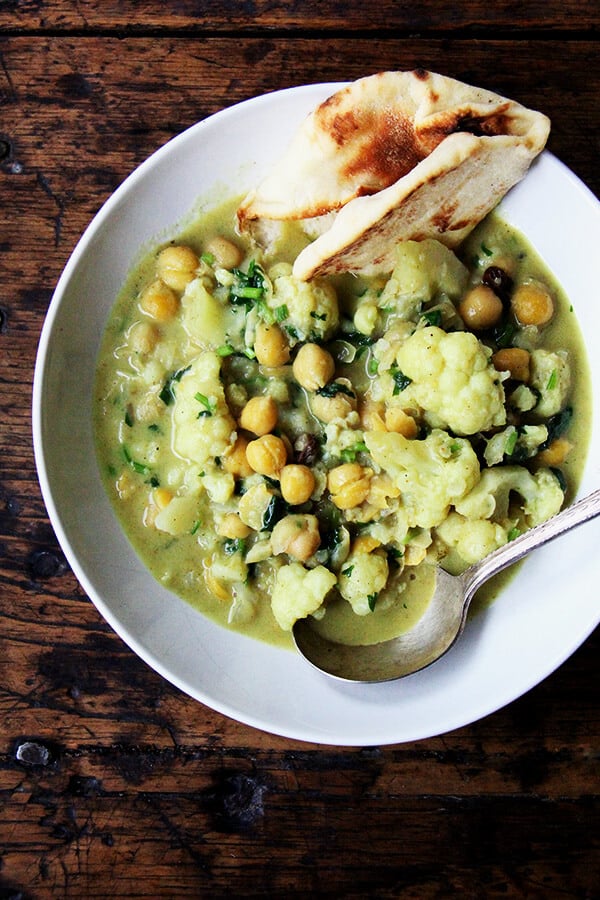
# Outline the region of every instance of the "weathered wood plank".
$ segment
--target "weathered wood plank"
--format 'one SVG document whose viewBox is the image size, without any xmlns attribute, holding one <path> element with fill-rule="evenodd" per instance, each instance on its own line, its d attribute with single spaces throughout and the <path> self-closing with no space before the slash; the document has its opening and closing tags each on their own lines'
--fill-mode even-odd
<svg viewBox="0 0 600 900">
<path fill-rule="evenodd" d="M 0 29 L 71 31 L 90 33 L 95 31 L 156 32 L 191 31 L 215 32 L 283 29 L 287 31 L 310 30 L 314 32 L 350 30 L 364 32 L 392 29 L 411 34 L 433 31 L 450 33 L 459 30 L 503 29 L 511 33 L 531 29 L 540 29 L 546 33 L 554 29 L 569 32 L 587 30 L 600 23 L 600 14 L 595 3 L 570 0 L 563 3 L 527 0 L 519 5 L 517 21 L 513 4 L 504 2 L 492 4 L 477 0 L 455 5 L 443 5 L 431 0 L 415 0 L 411 3 L 382 0 L 375 5 L 346 3 L 342 0 L 303 0 L 299 2 L 271 2 L 267 0 L 244 2 L 237 0 L 167 0 L 150 0 L 123 2 L 119 0 L 55 0 L 48 2 L 5 0 L 0 9 Z"/>
</svg>

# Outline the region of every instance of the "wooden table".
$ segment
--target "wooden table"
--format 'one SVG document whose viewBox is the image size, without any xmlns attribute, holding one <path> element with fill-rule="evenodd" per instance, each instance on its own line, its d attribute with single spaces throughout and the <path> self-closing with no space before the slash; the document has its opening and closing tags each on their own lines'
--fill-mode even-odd
<svg viewBox="0 0 600 900">
<path fill-rule="evenodd" d="M 449 734 L 412 744 L 348 749 L 318 746 L 276 738 L 225 718 L 181 694 L 139 660 L 105 624 L 70 572 L 47 519 L 36 477 L 30 430 L 30 396 L 37 341 L 54 285 L 77 239 L 98 208 L 131 170 L 173 135 L 225 106 L 263 92 L 301 83 L 352 79 L 378 70 L 422 66 L 495 90 L 547 113 L 554 122 L 549 147 L 599 195 L 600 7 L 589 0 L 506 3 L 393 2 L 180 0 L 3 1 L 0 5 L 0 655 L 0 898 L 244 896 L 360 898 L 590 898 L 599 896 L 597 632 L 548 680 L 503 710 Z"/>
</svg>

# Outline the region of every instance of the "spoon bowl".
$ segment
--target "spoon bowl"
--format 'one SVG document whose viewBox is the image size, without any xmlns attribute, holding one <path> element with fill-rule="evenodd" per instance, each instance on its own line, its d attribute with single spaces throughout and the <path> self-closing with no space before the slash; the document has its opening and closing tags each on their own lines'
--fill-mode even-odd
<svg viewBox="0 0 600 900">
<path fill-rule="evenodd" d="M 547 521 L 529 530 L 457 576 L 451 575 L 441 568 L 437 568 L 434 592 L 424 614 L 411 630 L 392 639 L 376 644 L 352 646 L 331 641 L 317 633 L 311 626 L 310 617 L 298 620 L 293 627 L 293 637 L 298 651 L 315 667 L 328 675 L 344 681 L 364 683 L 391 681 L 410 675 L 432 664 L 444 655 L 455 643 L 464 629 L 470 604 L 477 590 L 489 579 L 534 550 L 600 514 L 600 490 L 596 490 L 585 498 L 568 507 Z"/>
</svg>

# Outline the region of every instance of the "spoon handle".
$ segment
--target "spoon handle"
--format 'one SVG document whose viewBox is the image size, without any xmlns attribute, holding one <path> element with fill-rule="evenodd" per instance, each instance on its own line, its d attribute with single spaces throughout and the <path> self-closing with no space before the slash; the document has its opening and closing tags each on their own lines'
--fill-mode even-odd
<svg viewBox="0 0 600 900">
<path fill-rule="evenodd" d="M 546 521 L 534 527 L 492 553 L 482 561 L 472 566 L 463 573 L 463 580 L 467 607 L 474 594 L 481 585 L 491 577 L 519 560 L 531 551 L 547 543 L 570 530 L 600 515 L 600 489 L 597 489 L 583 499 L 573 504 Z"/>
</svg>

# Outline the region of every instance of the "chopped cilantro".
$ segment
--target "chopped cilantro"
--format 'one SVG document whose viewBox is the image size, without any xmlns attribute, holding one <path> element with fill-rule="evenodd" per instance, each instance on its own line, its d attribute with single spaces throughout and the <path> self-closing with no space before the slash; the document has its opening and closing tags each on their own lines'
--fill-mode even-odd
<svg viewBox="0 0 600 900">
<path fill-rule="evenodd" d="M 373 376 L 377 374 L 379 366 L 379 361 L 375 357 L 371 356 L 367 362 L 366 369 L 368 374 Z"/>
<path fill-rule="evenodd" d="M 515 430 L 509 434 L 506 441 L 504 449 L 504 455 L 510 456 L 514 453 L 516 446 L 518 438 L 518 434 L 516 430 Z"/>
<path fill-rule="evenodd" d="M 372 593 L 367 596 L 368 605 L 371 612 L 374 611 L 377 601 L 378 597 L 378 593 Z"/>
<path fill-rule="evenodd" d="M 244 553 L 246 548 L 246 543 L 245 539 L 241 538 L 237 538 L 233 539 L 226 539 L 224 542 L 224 551 L 226 555 L 231 555 L 237 552 Z"/>
<path fill-rule="evenodd" d="M 430 326 L 440 326 L 442 319 L 442 314 L 440 309 L 433 309 L 423 313 L 421 318 Z"/>
<path fill-rule="evenodd" d="M 148 466 L 133 459 L 128 449 L 125 445 L 122 445 L 122 453 L 124 458 L 128 465 L 132 467 L 136 473 L 146 475 L 150 475 L 150 470 Z"/>
<path fill-rule="evenodd" d="M 211 416 L 216 411 L 216 401 L 199 392 L 195 393 L 195 400 L 196 400 L 205 407 L 198 413 L 197 418 Z"/>
<path fill-rule="evenodd" d="M 325 385 L 317 390 L 316 393 L 322 396 L 330 398 L 342 393 L 350 397 L 354 398 L 355 394 L 345 385 L 339 382 L 334 381 Z"/>
<path fill-rule="evenodd" d="M 179 382 L 184 374 L 190 369 L 190 366 L 186 366 L 174 372 L 168 376 L 159 394 L 159 398 L 165 405 L 169 405 L 174 401 L 175 397 L 174 388 L 175 384 Z"/>
<path fill-rule="evenodd" d="M 406 389 L 413 380 L 403 373 L 395 362 L 389 370 L 394 382 L 393 394 L 394 396 L 400 393 Z"/>
</svg>

